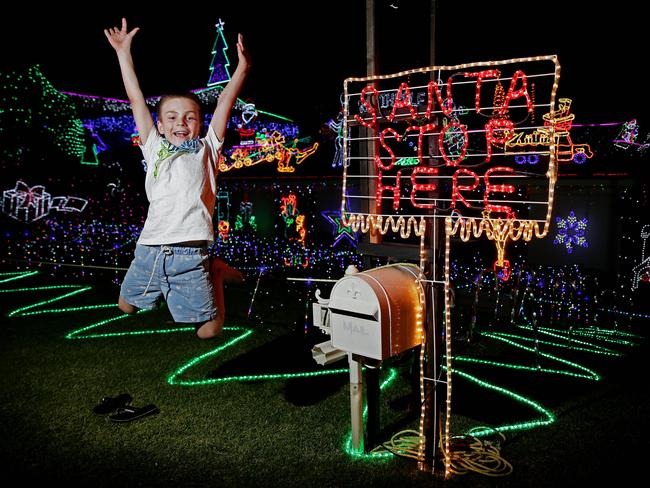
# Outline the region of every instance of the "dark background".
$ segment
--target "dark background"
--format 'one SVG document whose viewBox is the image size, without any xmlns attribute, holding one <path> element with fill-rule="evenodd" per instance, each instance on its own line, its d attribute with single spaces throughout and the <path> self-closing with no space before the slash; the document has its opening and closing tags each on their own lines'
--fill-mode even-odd
<svg viewBox="0 0 650 488">
<path fill-rule="evenodd" d="M 152 3 L 142 7 L 114 2 L 95 3 L 91 8 L 56 6 L 36 7 L 26 2 L 15 4 L 3 16 L 1 69 L 6 70 L 23 65 L 39 63 L 44 74 L 58 90 L 121 98 L 125 97 L 115 56 L 102 32 L 104 28 L 120 24 L 123 15 L 131 27 L 142 27 L 134 41 L 134 59 L 146 97 L 174 90 L 200 88 L 206 85 L 218 18 L 224 20 L 232 71 L 238 59 L 234 47 L 237 32 L 243 32 L 254 66 L 240 96 L 252 99 L 260 109 L 290 117 L 303 126 L 303 135 L 314 131 L 338 112 L 344 78 L 365 75 L 365 2 L 361 0 L 337 0 L 316 2 L 231 2 L 197 3 L 183 2 L 176 8 L 152 8 Z M 621 122 L 636 117 L 643 124 L 647 109 L 646 80 L 638 73 L 644 58 L 644 16 L 631 8 L 585 1 L 559 2 L 477 2 L 463 0 L 436 2 L 436 65 L 448 65 L 535 55 L 558 54 L 562 69 L 558 96 L 572 98 L 576 122 Z M 430 0 L 379 0 L 375 3 L 379 74 L 429 65 Z"/>
</svg>

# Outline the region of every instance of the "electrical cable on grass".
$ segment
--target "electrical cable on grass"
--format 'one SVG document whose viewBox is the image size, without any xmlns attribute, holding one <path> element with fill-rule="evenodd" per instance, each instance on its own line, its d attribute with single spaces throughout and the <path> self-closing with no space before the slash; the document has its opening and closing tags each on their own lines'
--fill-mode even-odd
<svg viewBox="0 0 650 488">
<path fill-rule="evenodd" d="M 500 443 L 487 440 L 482 440 L 472 436 L 452 436 L 450 444 L 450 454 L 445 458 L 452 474 L 461 475 L 472 471 L 487 476 L 505 476 L 511 474 L 513 469 L 512 465 L 500 455 Z M 404 430 L 393 435 L 390 440 L 373 449 L 371 453 L 389 452 L 396 456 L 418 460 L 419 446 L 420 441 L 419 432 L 414 430 Z M 505 436 L 501 433 L 496 433 L 505 441 Z M 444 445 L 444 438 L 440 442 Z"/>
<path fill-rule="evenodd" d="M 403 430 L 393 435 L 389 441 L 383 443 L 372 450 L 371 453 L 388 452 L 399 457 L 410 458 L 418 460 L 420 438 L 419 436 L 419 432 L 414 430 Z"/>
<path fill-rule="evenodd" d="M 487 440 L 482 440 L 472 436 L 466 435 L 462 436 L 455 436 L 451 438 L 449 455 L 445 458 L 452 474 L 465 474 L 470 471 L 473 471 L 486 476 L 505 476 L 511 474 L 513 469 L 512 465 L 500 455 L 500 446 L 498 442 L 494 442 Z M 505 441 L 505 436 L 501 433 L 497 434 Z"/>
</svg>

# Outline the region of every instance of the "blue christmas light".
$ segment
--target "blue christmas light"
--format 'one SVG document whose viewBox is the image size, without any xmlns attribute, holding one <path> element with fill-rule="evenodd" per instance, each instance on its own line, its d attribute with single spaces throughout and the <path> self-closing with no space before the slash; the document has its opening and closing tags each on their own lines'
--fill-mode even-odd
<svg viewBox="0 0 650 488">
<path fill-rule="evenodd" d="M 554 240 L 554 245 L 564 245 L 566 250 L 569 254 L 573 253 L 574 247 L 588 247 L 588 243 L 585 234 L 585 230 L 587 227 L 588 221 L 586 218 L 578 219 L 572 210 L 567 218 L 556 217 L 556 224 L 558 228 L 558 232 Z"/>
</svg>

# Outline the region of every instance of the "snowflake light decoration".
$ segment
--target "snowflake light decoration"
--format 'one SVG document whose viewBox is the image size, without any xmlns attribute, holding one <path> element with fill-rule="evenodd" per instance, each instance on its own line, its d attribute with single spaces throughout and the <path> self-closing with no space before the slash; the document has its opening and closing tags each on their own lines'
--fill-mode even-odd
<svg viewBox="0 0 650 488">
<path fill-rule="evenodd" d="M 588 243 L 585 237 L 585 230 L 589 221 L 585 218 L 578 220 L 573 211 L 571 211 L 567 218 L 556 217 L 556 223 L 558 230 L 558 232 L 554 240 L 554 245 L 564 245 L 568 253 L 571 254 L 575 247 L 588 247 Z"/>
</svg>

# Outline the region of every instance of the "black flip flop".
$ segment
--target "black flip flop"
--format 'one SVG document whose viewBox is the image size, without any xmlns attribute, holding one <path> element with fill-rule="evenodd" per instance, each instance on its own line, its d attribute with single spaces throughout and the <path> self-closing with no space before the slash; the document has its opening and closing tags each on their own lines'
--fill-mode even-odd
<svg viewBox="0 0 650 488">
<path fill-rule="evenodd" d="M 105 415 L 110 413 L 129 404 L 133 399 L 131 395 L 127 393 L 123 393 L 115 397 L 106 397 L 102 398 L 101 402 L 93 408 L 93 412 L 99 415 Z"/>
<path fill-rule="evenodd" d="M 158 407 L 153 404 L 151 404 L 141 407 L 125 406 L 119 409 L 117 413 L 109 416 L 110 420 L 116 422 L 128 422 L 150 415 L 159 413 Z"/>
</svg>

